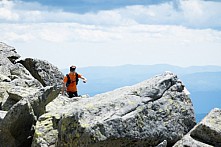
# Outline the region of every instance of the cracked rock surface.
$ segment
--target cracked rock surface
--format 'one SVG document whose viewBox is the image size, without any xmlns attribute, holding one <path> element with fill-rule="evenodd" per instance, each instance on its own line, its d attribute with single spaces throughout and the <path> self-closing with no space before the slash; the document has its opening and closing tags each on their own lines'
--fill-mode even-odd
<svg viewBox="0 0 221 147">
<path fill-rule="evenodd" d="M 147 146 L 156 146 L 165 140 L 167 141 L 167 145 L 171 145 L 180 139 L 193 128 L 196 123 L 192 104 L 190 99 L 183 90 L 184 86 L 175 74 L 168 72 L 132 86 L 125 87 L 89 98 L 83 98 L 69 99 L 63 96 L 60 96 L 48 105 L 47 108 L 48 114 L 43 117 L 36 127 L 38 132 L 43 129 L 40 135 L 35 134 L 35 142 L 31 145 L 36 146 L 42 146 L 46 145 L 50 146 L 99 147 L 103 146 L 108 147 L 117 146 L 115 147 L 134 146 L 142 147 Z M 43 137 L 54 131 L 53 136 L 58 139 L 52 140 Z M 45 127 L 41 124 L 48 123 L 51 128 Z"/>
<path fill-rule="evenodd" d="M 8 147 L 31 146 L 32 142 L 33 135 L 35 131 L 35 125 L 37 118 L 41 115 L 45 113 L 46 105 L 50 102 L 57 97 L 60 91 L 60 86 L 57 86 L 62 84 L 62 80 L 63 76 L 61 72 L 57 70 L 58 68 L 44 61 L 31 59 L 24 59 L 34 61 L 35 65 L 28 63 L 24 64 L 32 69 L 31 71 L 37 73 L 41 67 L 42 74 L 39 74 L 38 78 L 34 77 L 31 72 L 25 66 L 18 62 L 20 55 L 18 55 L 14 48 L 4 43 L 0 42 L 0 147 Z M 43 85 L 42 86 L 41 81 L 43 81 L 47 84 Z"/>
<path fill-rule="evenodd" d="M 221 109 L 215 108 L 198 124 L 186 135 L 179 141 L 173 146 L 176 147 L 182 147 L 186 146 L 197 147 L 220 147 L 221 145 Z"/>
</svg>

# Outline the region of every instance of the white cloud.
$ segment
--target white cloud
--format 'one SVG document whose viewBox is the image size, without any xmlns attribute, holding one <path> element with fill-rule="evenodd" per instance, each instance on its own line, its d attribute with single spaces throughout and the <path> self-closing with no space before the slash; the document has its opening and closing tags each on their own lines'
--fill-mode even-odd
<svg viewBox="0 0 221 147">
<path fill-rule="evenodd" d="M 9 21 L 13 20 L 17 21 L 19 19 L 19 15 L 15 13 L 14 13 L 11 11 L 14 6 L 14 3 L 10 1 L 0 1 L 0 19 Z"/>
<path fill-rule="evenodd" d="M 190 2 L 188 1 L 180 1 L 180 8 L 184 18 L 183 25 L 197 27 L 203 26 L 203 28 L 208 27 L 219 27 L 221 24 L 221 11 L 220 6 L 221 8 L 221 2 L 214 2 L 198 0 L 195 0 Z"/>
<path fill-rule="evenodd" d="M 124 7 L 117 9 L 111 10 L 99 11 L 96 13 L 91 13 L 81 14 L 66 12 L 55 8 L 51 8 L 43 6 L 38 3 L 30 3 L 18 1 L 4 1 L 0 2 L 0 22 L 33 23 L 63 22 L 61 23 L 67 22 L 84 24 L 99 25 L 125 25 L 137 23 L 146 24 L 171 25 L 181 25 L 189 27 L 200 28 L 208 28 L 219 27 L 221 24 L 221 2 L 215 2 L 199 0 L 174 0 L 169 2 L 156 5 L 137 5 Z"/>
<path fill-rule="evenodd" d="M 0 2 L 0 22 L 5 22 L 0 24 L 0 40 L 9 44 L 18 49 L 22 56 L 27 57 L 34 57 L 48 60 L 62 68 L 73 61 L 73 55 L 77 51 L 79 55 L 74 59 L 77 65 L 82 66 L 131 64 L 145 64 L 166 63 L 184 66 L 188 65 L 217 64 L 221 63 L 220 55 L 221 37 L 221 31 L 210 28 L 220 26 L 221 10 L 217 8 L 221 7 L 221 3 L 217 2 L 206 2 L 198 0 L 188 1 L 177 0 L 169 3 L 164 3 L 159 5 L 145 6 L 138 5 L 136 6 L 129 6 L 124 8 L 93 13 L 79 14 L 63 12 L 62 10 L 44 7 L 37 3 L 26 3 L 19 1 Z"/>
<path fill-rule="evenodd" d="M 1 40 L 20 41 L 36 41 L 38 40 L 54 42 L 70 42 L 74 41 L 89 42 L 104 42 L 117 40 L 120 41 L 128 41 L 137 42 L 152 40 L 163 40 L 171 42 L 175 41 L 194 42 L 204 42 L 221 41 L 221 32 L 216 30 L 208 29 L 192 29 L 180 26 L 162 25 L 154 25 L 136 24 L 132 25 L 110 26 L 99 26 L 85 25 L 73 23 L 38 23 L 36 24 L 19 24 L 21 25 L 13 24 L 0 24 L 0 28 L 5 28 L 0 31 L 1 35 L 0 38 Z"/>
<path fill-rule="evenodd" d="M 221 3 L 217 2 L 209 2 L 198 0 L 189 1 L 179 0 L 175 0 L 168 3 L 163 3 L 159 5 L 144 6 L 140 5 L 127 7 L 113 10 L 101 11 L 97 13 L 76 14 L 64 12 L 60 10 L 44 7 L 37 3 L 27 3 L 19 1 L 4 1 L 0 2 L 0 21 L 5 22 L 1 26 L 2 29 L 1 34 L 3 34 L 0 39 L 14 41 L 44 40 L 54 42 L 86 41 L 91 41 L 100 42 L 104 41 L 128 39 L 135 40 L 146 40 L 154 38 L 160 39 L 171 40 L 171 41 L 179 39 L 185 42 L 192 42 L 195 40 L 200 41 L 210 40 L 214 40 L 214 38 L 219 38 L 219 31 L 213 31 L 209 29 L 206 30 L 188 29 L 184 26 L 203 27 L 210 28 L 210 26 L 216 27 L 217 25 L 221 23 L 221 9 L 219 9 Z M 216 21 L 210 20 L 212 18 L 216 18 Z M 175 25 L 181 25 L 180 27 Z"/>
</svg>

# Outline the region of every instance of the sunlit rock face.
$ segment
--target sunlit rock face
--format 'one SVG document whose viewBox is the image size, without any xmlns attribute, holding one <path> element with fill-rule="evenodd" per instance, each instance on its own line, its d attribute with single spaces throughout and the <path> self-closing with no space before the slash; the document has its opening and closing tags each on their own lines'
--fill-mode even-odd
<svg viewBox="0 0 221 147">
<path fill-rule="evenodd" d="M 33 146 L 42 146 L 49 144 L 59 146 L 85 146 L 94 147 L 105 146 L 109 147 L 114 146 L 118 147 L 123 146 L 155 146 L 165 144 L 171 145 L 180 139 L 196 124 L 194 115 L 193 106 L 190 99 L 184 90 L 184 86 L 175 74 L 168 72 L 161 75 L 158 75 L 150 79 L 132 86 L 125 87 L 101 94 L 88 98 L 77 98 L 69 99 L 64 96 L 60 96 L 47 105 L 47 113 L 39 118 L 36 127 L 36 131 L 34 139 Z M 53 136 L 51 138 L 45 136 Z M 46 127 L 43 126 L 47 123 Z"/>
<path fill-rule="evenodd" d="M 218 146 L 216 147 L 221 146 L 221 109 L 215 108 L 198 124 L 186 135 L 179 141 L 173 146 L 175 147 L 192 146 L 209 147 Z"/>
<path fill-rule="evenodd" d="M 14 48 L 4 43 L 0 43 L 0 146 L 31 146 L 32 142 L 33 135 L 35 131 L 34 127 L 39 116 L 45 113 L 46 109 L 46 105 L 58 96 L 62 82 L 63 74 L 57 70 L 58 68 L 50 64 L 45 61 L 38 60 L 34 60 L 36 65 L 39 65 L 44 72 L 44 74 L 40 74 L 39 78 L 34 77 L 30 69 L 26 68 L 19 60 L 20 56 Z M 39 68 L 33 68 L 31 64 L 32 71 L 37 72 Z M 42 80 L 44 83 L 42 84 Z"/>
</svg>

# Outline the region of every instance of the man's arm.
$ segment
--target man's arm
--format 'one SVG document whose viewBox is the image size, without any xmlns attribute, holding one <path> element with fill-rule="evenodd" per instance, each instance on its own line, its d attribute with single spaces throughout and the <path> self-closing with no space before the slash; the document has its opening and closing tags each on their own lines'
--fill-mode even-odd
<svg viewBox="0 0 221 147">
<path fill-rule="evenodd" d="M 65 76 L 63 80 L 62 95 L 64 95 L 64 93 L 67 89 L 66 84 L 68 81 L 67 76 Z"/>
<path fill-rule="evenodd" d="M 87 79 L 83 76 L 81 76 L 81 78 L 85 84 L 87 81 Z"/>
<path fill-rule="evenodd" d="M 64 94 L 65 89 L 66 91 L 66 84 L 67 83 L 63 82 L 62 93 L 63 96 Z"/>
</svg>

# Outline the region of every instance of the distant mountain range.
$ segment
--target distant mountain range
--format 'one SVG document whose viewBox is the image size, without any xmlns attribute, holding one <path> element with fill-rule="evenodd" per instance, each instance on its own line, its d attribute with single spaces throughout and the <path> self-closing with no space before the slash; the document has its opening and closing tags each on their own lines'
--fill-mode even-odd
<svg viewBox="0 0 221 147">
<path fill-rule="evenodd" d="M 113 90 L 120 87 L 132 85 L 148 79 L 158 74 L 160 74 L 166 71 L 170 71 L 177 74 L 178 76 L 183 82 L 191 93 L 190 97 L 191 97 L 194 107 L 197 118 L 197 121 L 201 120 L 212 108 L 216 107 L 221 108 L 221 85 L 220 87 L 221 79 L 221 66 L 201 66 L 181 67 L 164 64 L 160 64 L 156 65 L 127 65 L 108 67 L 90 67 L 78 68 L 77 72 L 82 74 L 88 79 L 88 83 L 84 85 L 81 81 L 78 86 L 78 90 L 80 94 L 88 94 L 91 96 Z M 65 74 L 69 73 L 69 69 L 65 69 L 61 71 Z"/>
</svg>

